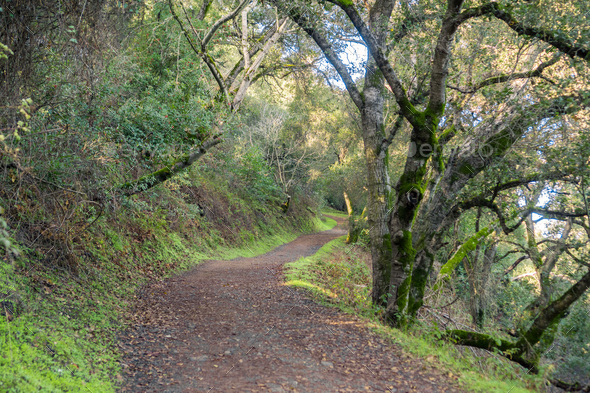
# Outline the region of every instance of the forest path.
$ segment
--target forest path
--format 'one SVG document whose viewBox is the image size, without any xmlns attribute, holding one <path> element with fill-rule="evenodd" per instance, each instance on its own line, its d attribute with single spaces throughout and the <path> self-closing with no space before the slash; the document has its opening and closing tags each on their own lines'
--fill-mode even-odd
<svg viewBox="0 0 590 393">
<path fill-rule="evenodd" d="M 456 392 L 460 390 L 452 380 L 434 368 L 404 354 L 400 348 L 373 333 L 357 318 L 317 304 L 307 298 L 304 293 L 284 285 L 282 270 L 283 264 L 314 253 L 327 242 L 345 234 L 343 219 L 338 219 L 339 226 L 329 231 L 302 236 L 261 256 L 224 261 L 209 261 L 184 274 L 146 288 L 144 297 L 139 300 L 130 317 L 132 321 L 130 328 L 121 335 L 119 344 L 124 354 L 121 360 L 124 372 L 123 392 L 298 392 L 304 393 L 353 392 Z"/>
</svg>

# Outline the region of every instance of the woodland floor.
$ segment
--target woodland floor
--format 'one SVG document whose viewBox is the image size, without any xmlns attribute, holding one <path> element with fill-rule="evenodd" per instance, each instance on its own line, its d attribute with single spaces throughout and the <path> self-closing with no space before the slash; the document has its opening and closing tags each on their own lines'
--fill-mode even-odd
<svg viewBox="0 0 590 393">
<path fill-rule="evenodd" d="M 345 234 L 341 218 L 338 227 L 329 231 L 303 236 L 262 256 L 224 261 L 209 261 L 184 274 L 145 288 L 129 318 L 130 327 L 120 337 L 123 372 L 122 392 L 368 392 L 456 392 L 461 390 L 454 380 L 434 367 L 403 353 L 400 348 L 375 334 L 358 319 L 309 300 L 304 292 L 284 286 L 282 268 L 283 264 L 314 253 L 325 243 Z"/>
</svg>

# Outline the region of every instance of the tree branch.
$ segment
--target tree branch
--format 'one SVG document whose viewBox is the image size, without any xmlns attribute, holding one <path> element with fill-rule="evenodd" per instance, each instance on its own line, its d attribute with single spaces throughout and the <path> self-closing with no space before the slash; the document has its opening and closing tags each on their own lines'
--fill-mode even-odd
<svg viewBox="0 0 590 393">
<path fill-rule="evenodd" d="M 196 19 L 201 21 L 204 20 L 205 17 L 209 9 L 212 2 L 212 0 L 204 0 L 198 13 Z"/>
<path fill-rule="evenodd" d="M 564 39 L 558 37 L 558 34 L 541 28 L 529 27 L 520 22 L 511 14 L 507 11 L 497 2 L 491 2 L 478 7 L 473 8 L 463 11 L 456 20 L 460 23 L 470 18 L 477 17 L 487 14 L 492 14 L 497 18 L 505 22 L 509 28 L 513 30 L 519 35 L 525 35 L 537 38 L 549 44 L 572 58 L 578 57 L 586 61 L 590 61 L 590 49 L 573 44 Z"/>
<path fill-rule="evenodd" d="M 273 38 L 276 33 L 279 26 L 282 25 L 285 19 L 281 19 L 278 24 L 274 23 L 266 32 L 263 37 L 257 40 L 249 51 L 248 56 L 252 58 L 262 49 L 269 40 Z M 230 91 L 235 90 L 234 83 L 236 79 L 245 66 L 245 59 L 243 55 L 242 58 L 237 62 L 229 73 L 225 78 L 226 85 L 230 87 Z"/>
<path fill-rule="evenodd" d="M 412 125 L 419 125 L 419 113 L 409 99 L 406 91 L 401 82 L 387 58 L 379 46 L 375 38 L 355 8 L 352 1 L 340 0 L 327 0 L 340 7 L 347 15 L 367 45 L 371 54 L 386 80 L 392 91 L 403 115 Z"/>
<path fill-rule="evenodd" d="M 283 30 L 287 24 L 288 20 L 285 18 L 272 36 L 265 43 L 260 53 L 249 67 L 246 67 L 246 60 L 245 63 L 245 73 L 239 88 L 235 94 L 232 104 L 232 109 L 237 110 L 245 97 L 247 89 L 249 88 L 258 69 L 261 66 L 262 62 L 272 47 L 274 45 L 281 35 Z M 278 19 L 276 23 L 280 23 Z"/>
<path fill-rule="evenodd" d="M 454 36 L 462 20 L 458 17 L 464 0 L 448 0 L 447 9 L 438 38 L 434 54 L 431 74 L 429 103 L 426 110 L 437 118 L 443 115 L 445 107 L 446 101 L 445 93 L 446 89 L 446 81 L 448 74 L 448 64 L 451 52 L 451 47 Z"/>
<path fill-rule="evenodd" d="M 561 56 L 558 55 L 547 61 L 542 63 L 535 69 L 530 71 L 510 74 L 505 74 L 494 76 L 484 80 L 471 89 L 469 90 L 464 89 L 457 87 L 448 85 L 448 87 L 452 89 L 460 92 L 464 94 L 472 94 L 476 92 L 480 89 L 484 87 L 492 85 L 506 82 L 518 79 L 525 79 L 537 77 L 541 77 L 543 72 L 546 68 L 555 64 L 558 62 Z"/>
<path fill-rule="evenodd" d="M 216 31 L 225 23 L 230 20 L 234 19 L 251 0 L 243 0 L 238 6 L 238 7 L 228 14 L 216 21 L 209 30 L 206 34 L 201 43 L 203 53 L 207 45 L 212 38 Z"/>
<path fill-rule="evenodd" d="M 540 28 L 530 27 L 526 26 L 517 20 L 508 12 L 501 9 L 498 3 L 493 3 L 494 7 L 493 15 L 497 18 L 503 21 L 513 30 L 519 35 L 525 35 L 537 38 L 551 45 L 572 58 L 578 57 L 590 63 L 590 50 L 581 46 L 578 46 L 558 37 L 556 33 Z"/>
<path fill-rule="evenodd" d="M 134 181 L 123 184 L 119 188 L 125 196 L 130 196 L 142 192 L 164 182 L 185 169 L 189 167 L 206 153 L 212 147 L 222 142 L 221 136 L 218 135 L 205 142 L 194 151 L 185 155 L 171 164 L 157 171 L 142 177 Z"/>
<path fill-rule="evenodd" d="M 520 263 L 527 259 L 529 259 L 529 257 L 528 255 L 524 255 L 519 258 L 509 267 L 505 270 L 503 274 L 505 275 L 509 273 L 515 269 Z"/>
<path fill-rule="evenodd" d="M 574 173 L 577 168 L 565 168 L 567 169 L 556 171 L 535 173 L 522 178 L 518 179 L 511 180 L 502 184 L 499 184 L 494 187 L 494 193 L 496 194 L 502 191 L 514 188 L 520 186 L 528 184 L 532 182 L 552 180 L 560 180 L 564 179 Z"/>
<path fill-rule="evenodd" d="M 199 49 L 194 43 L 188 31 L 180 19 L 175 10 L 173 5 L 172 0 L 168 0 L 169 7 L 174 18 L 179 25 L 191 47 L 196 54 L 199 55 L 208 67 L 219 87 L 221 92 L 225 98 L 227 103 L 231 102 L 228 91 L 220 72 L 211 56 L 206 52 L 206 45 L 202 41 Z M 192 25 L 184 7 L 182 5 L 185 15 L 196 36 L 196 31 Z"/>
<path fill-rule="evenodd" d="M 556 318 L 560 318 L 568 309 L 590 286 L 590 270 L 577 282 L 571 287 L 560 297 L 551 303 L 541 311 L 531 326 L 516 345 L 526 349 L 531 347 L 538 343 L 546 329 L 554 322 Z"/>
<path fill-rule="evenodd" d="M 510 353 L 516 348 L 516 344 L 504 339 L 496 338 L 490 335 L 462 330 L 450 330 L 445 332 L 445 338 L 452 341 L 458 345 L 462 345 L 484 349 L 490 351 L 498 350 L 501 351 L 503 356 L 520 364 L 529 370 L 537 367 L 535 365 L 519 356 L 514 356 Z"/>
<path fill-rule="evenodd" d="M 585 393 L 590 392 L 590 384 L 585 385 L 587 386 L 582 386 L 579 382 L 569 383 L 562 381 L 558 379 L 549 379 L 548 381 L 553 385 L 567 392 L 576 392 Z"/>
<path fill-rule="evenodd" d="M 537 214 L 547 218 L 557 219 L 574 218 L 582 217 L 587 216 L 587 211 L 578 210 L 573 212 L 559 211 L 537 208 L 536 207 L 528 209 L 529 212 Z"/>
<path fill-rule="evenodd" d="M 459 149 L 452 153 L 448 160 L 447 168 L 445 176 L 449 177 L 448 184 L 453 189 L 460 189 L 466 184 L 468 180 L 474 177 L 492 163 L 504 157 L 513 144 L 521 138 L 525 131 L 542 120 L 564 114 L 571 114 L 579 111 L 587 101 L 573 95 L 563 95 L 525 107 L 515 108 L 511 111 L 506 111 L 507 116 L 487 126 L 492 129 L 485 134 L 479 134 L 467 139 Z"/>
<path fill-rule="evenodd" d="M 364 106 L 364 101 L 356 85 L 344 64 L 336 54 L 328 40 L 323 37 L 317 30 L 313 28 L 309 18 L 305 17 L 299 8 L 295 6 L 290 8 L 287 12 L 291 19 L 307 33 L 316 43 L 320 48 L 328 60 L 334 67 L 342 79 L 352 100 L 361 111 Z M 276 5 L 280 8 L 280 3 Z"/>
</svg>

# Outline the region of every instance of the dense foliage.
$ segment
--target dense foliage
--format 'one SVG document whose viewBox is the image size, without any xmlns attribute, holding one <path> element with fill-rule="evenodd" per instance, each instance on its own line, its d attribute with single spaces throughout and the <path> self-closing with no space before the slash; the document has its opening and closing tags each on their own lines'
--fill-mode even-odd
<svg viewBox="0 0 590 393">
<path fill-rule="evenodd" d="M 224 245 L 246 245 L 283 227 L 284 231 L 311 230 L 310 221 L 325 205 L 349 213 L 349 243 L 364 254 L 348 268 L 345 254 L 316 264 L 314 280 L 345 300 L 347 307 L 370 313 L 395 326 L 424 325 L 449 341 L 499 354 L 569 390 L 590 383 L 589 294 L 590 181 L 589 82 L 590 42 L 586 2 L 508 1 L 389 2 L 385 1 L 251 1 L 59 2 L 59 6 L 37 0 L 0 1 L 0 168 L 0 221 L 2 337 L 30 362 L 36 355 L 51 365 L 52 353 L 37 354 L 38 342 L 61 340 L 53 350 L 60 360 L 37 375 L 11 370 L 10 388 L 18 392 L 25 380 L 36 386 L 51 383 L 55 390 L 71 388 L 77 383 L 53 369 L 80 367 L 79 377 L 98 389 L 112 389 L 107 380 L 117 373 L 112 347 L 103 364 L 88 362 L 91 353 L 104 350 L 103 344 L 69 351 L 72 342 L 62 337 L 81 328 L 91 341 L 98 320 L 104 319 L 103 332 L 112 328 L 122 307 L 94 313 L 84 297 L 73 292 L 89 290 L 90 297 L 111 289 L 102 277 L 109 277 L 120 291 L 103 301 L 112 307 L 136 288 L 124 282 L 165 276 L 187 266 L 182 256 Z M 49 321 L 60 313 L 66 320 L 53 338 L 25 332 L 27 324 L 41 315 L 38 330 L 53 328 Z M 0 361 L 8 367 L 17 367 L 3 348 Z M 14 340 L 10 329 L 18 329 L 23 338 Z"/>
</svg>

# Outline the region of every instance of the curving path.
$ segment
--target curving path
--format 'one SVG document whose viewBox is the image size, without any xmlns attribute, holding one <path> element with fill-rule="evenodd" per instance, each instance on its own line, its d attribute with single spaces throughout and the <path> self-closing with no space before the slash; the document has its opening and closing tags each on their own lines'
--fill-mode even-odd
<svg viewBox="0 0 590 393">
<path fill-rule="evenodd" d="M 121 335 L 119 344 L 124 354 L 121 360 L 124 372 L 121 392 L 318 392 L 456 392 L 460 390 L 454 381 L 432 367 L 403 354 L 401 349 L 374 334 L 354 317 L 317 304 L 306 298 L 304 293 L 283 285 L 282 264 L 314 253 L 327 242 L 346 233 L 341 219 L 336 229 L 303 236 L 262 256 L 224 261 L 209 261 L 184 274 L 147 288 L 130 317 L 132 321 L 130 328 Z"/>
</svg>

